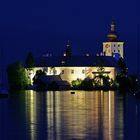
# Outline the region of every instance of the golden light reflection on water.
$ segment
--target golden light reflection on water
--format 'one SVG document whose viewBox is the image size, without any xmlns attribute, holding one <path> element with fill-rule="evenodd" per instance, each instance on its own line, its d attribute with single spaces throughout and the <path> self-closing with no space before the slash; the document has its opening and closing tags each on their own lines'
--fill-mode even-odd
<svg viewBox="0 0 140 140">
<path fill-rule="evenodd" d="M 28 91 L 28 92 L 25 97 L 26 101 L 26 108 L 27 106 L 26 111 L 28 112 L 26 112 L 28 120 L 30 124 L 29 126 L 30 132 L 30 138 L 31 140 L 35 140 L 36 138 L 36 131 L 37 127 L 36 129 L 37 119 L 36 121 L 37 117 L 36 119 L 37 114 L 36 105 L 37 105 L 36 102 L 37 98 L 36 100 L 36 93 L 33 92 L 35 91 Z"/>
<path fill-rule="evenodd" d="M 30 125 L 30 130 L 31 140 L 35 140 L 37 137 L 37 132 L 39 131 L 43 131 L 45 139 L 51 140 L 56 139 L 56 140 L 69 139 L 83 139 L 81 140 L 90 139 L 97 139 L 110 140 L 114 140 L 115 134 L 115 92 L 113 91 L 106 92 L 100 91 L 75 91 L 75 94 L 71 94 L 70 91 L 55 91 L 57 92 L 49 91 L 47 92 L 42 94 L 38 93 L 34 93 L 33 91 L 29 91 L 26 95 L 26 100 L 28 109 L 27 113 L 26 111 L 28 121 Z M 43 123 L 43 128 L 40 130 L 37 128 L 40 122 L 37 120 L 41 119 L 44 120 Z M 40 113 L 40 108 L 41 109 L 43 113 L 42 118 L 38 118 L 38 117 Z"/>
</svg>

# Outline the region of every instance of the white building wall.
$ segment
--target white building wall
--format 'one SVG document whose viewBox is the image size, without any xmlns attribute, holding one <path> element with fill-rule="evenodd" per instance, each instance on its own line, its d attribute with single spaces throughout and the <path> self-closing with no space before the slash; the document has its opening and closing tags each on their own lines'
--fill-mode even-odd
<svg viewBox="0 0 140 140">
<path fill-rule="evenodd" d="M 112 49 L 111 42 L 104 42 L 103 45 L 103 54 L 106 56 L 112 56 Z"/>
<path fill-rule="evenodd" d="M 113 53 L 117 53 L 121 55 L 119 56 L 123 58 L 124 56 L 123 48 L 124 42 L 103 42 L 103 55 L 105 51 L 105 56 L 112 56 Z"/>
<path fill-rule="evenodd" d="M 48 71 L 47 75 L 60 75 L 62 80 L 66 80 L 66 81 L 70 82 L 79 78 L 80 79 L 85 79 L 85 67 L 55 67 L 54 66 L 53 71 L 51 67 L 48 67 Z M 54 72 L 55 70 L 55 74 Z"/>
<path fill-rule="evenodd" d="M 42 67 L 37 67 L 39 68 L 35 68 L 28 73 L 32 84 L 33 82 L 32 78 L 34 77 L 37 70 L 45 70 L 47 76 L 48 75 L 60 75 L 61 79 L 64 80 L 68 81 L 70 83 L 74 80 L 80 79 L 91 78 L 91 79 L 95 77 L 94 76 L 93 72 L 98 72 L 98 67 L 50 67 L 46 68 Z M 116 75 L 115 72 L 115 68 L 113 67 L 104 67 L 105 69 L 105 71 L 109 72 L 111 72 L 107 75 L 114 80 Z"/>
</svg>

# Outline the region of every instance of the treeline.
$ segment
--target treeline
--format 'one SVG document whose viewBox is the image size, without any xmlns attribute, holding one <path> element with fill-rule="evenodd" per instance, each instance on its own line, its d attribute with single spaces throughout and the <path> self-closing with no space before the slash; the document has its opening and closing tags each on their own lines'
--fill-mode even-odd
<svg viewBox="0 0 140 140">
<path fill-rule="evenodd" d="M 101 61 L 98 66 L 98 75 L 93 78 L 94 79 L 87 78 L 83 80 L 79 79 L 72 81 L 71 85 L 71 89 L 89 90 L 98 89 L 117 89 L 123 92 L 132 91 L 137 90 L 140 86 L 139 80 L 137 75 L 133 74 L 134 75 L 129 75 L 127 66 L 124 60 L 125 59 L 120 58 L 118 61 L 117 75 L 115 80 L 114 80 L 108 77 L 110 76 L 104 75 L 105 71 L 105 70 Z M 26 70 L 27 70 L 31 71 L 35 64 L 34 58 L 31 52 L 28 53 L 24 66 L 22 63 L 18 62 L 11 64 L 8 66 L 7 70 L 9 85 L 10 90 L 20 90 L 27 89 L 27 87 L 29 87 L 31 83 L 30 83 Z M 34 84 L 36 84 L 43 88 L 45 84 L 41 82 L 39 77 L 43 74 L 45 73 L 38 71 L 33 79 Z M 55 87 L 52 84 L 51 87 Z M 58 86 L 56 85 L 55 85 L 56 88 Z"/>
<path fill-rule="evenodd" d="M 26 74 L 25 68 L 23 66 L 20 62 L 15 62 L 17 63 L 10 64 L 7 69 L 8 78 L 9 86 L 10 90 L 22 90 L 26 88 L 29 84 L 27 75 Z"/>
<path fill-rule="evenodd" d="M 109 76 L 105 76 L 104 73 L 105 71 L 103 65 L 100 64 L 98 67 L 98 76 L 94 77 L 93 79 L 87 78 L 83 80 L 79 79 L 72 81 L 72 89 L 89 90 L 98 89 L 111 90 L 119 90 L 121 92 L 133 92 L 139 89 L 140 88 L 140 84 L 139 80 L 138 75 L 134 74 L 129 75 L 128 73 L 128 69 L 126 64 L 123 58 L 120 58 L 118 61 L 117 75 L 115 80 L 109 78 Z"/>
<path fill-rule="evenodd" d="M 91 79 L 87 78 L 83 80 L 79 79 L 72 81 L 71 85 L 72 85 L 71 89 L 86 90 L 92 90 L 96 89 L 94 90 L 101 89 L 107 90 L 111 89 L 114 90 L 118 88 L 117 82 L 116 84 L 115 81 L 114 81 L 107 76 L 103 76 L 101 77 L 97 77 L 93 79 Z"/>
<path fill-rule="evenodd" d="M 28 67 L 28 69 L 32 69 L 32 66 L 33 68 L 35 63 L 34 58 L 31 52 L 28 53 L 24 66 L 21 62 L 16 62 L 12 64 L 8 65 L 7 70 L 8 81 L 9 85 L 9 89 L 12 90 L 23 90 L 27 88 L 30 85 L 30 81 L 29 81 L 27 73 L 25 67 Z"/>
</svg>

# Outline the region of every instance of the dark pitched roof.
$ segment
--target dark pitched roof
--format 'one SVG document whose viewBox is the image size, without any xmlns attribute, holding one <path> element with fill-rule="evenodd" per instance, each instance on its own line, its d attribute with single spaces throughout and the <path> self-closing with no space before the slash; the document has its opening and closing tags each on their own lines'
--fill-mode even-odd
<svg viewBox="0 0 140 140">
<path fill-rule="evenodd" d="M 117 67 L 117 63 L 116 59 L 110 56 L 72 56 L 68 58 L 67 57 L 59 56 L 52 56 L 48 57 L 41 57 L 37 59 L 36 60 L 36 67 L 62 67 L 60 66 L 69 67 L 69 66 L 73 67 L 90 66 L 98 66 L 100 65 L 108 67 Z"/>
<path fill-rule="evenodd" d="M 71 85 L 66 81 L 61 79 L 60 75 L 45 75 L 47 76 L 42 75 L 41 77 L 40 75 L 40 81 L 41 79 L 44 83 L 49 84 L 53 82 L 55 82 L 58 86 L 69 85 Z"/>
<path fill-rule="evenodd" d="M 47 83 L 50 83 L 54 81 L 62 81 L 61 77 L 59 76 L 61 75 L 49 75 L 45 76 L 47 75 L 43 75 L 38 78 Z"/>
</svg>

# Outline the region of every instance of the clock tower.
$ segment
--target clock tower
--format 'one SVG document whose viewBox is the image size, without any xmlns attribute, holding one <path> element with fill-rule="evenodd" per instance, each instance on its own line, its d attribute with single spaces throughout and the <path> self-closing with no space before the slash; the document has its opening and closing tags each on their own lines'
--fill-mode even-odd
<svg viewBox="0 0 140 140">
<path fill-rule="evenodd" d="M 103 42 L 103 55 L 106 56 L 112 56 L 118 58 L 123 57 L 121 58 L 125 57 L 123 55 L 124 51 L 123 53 L 123 48 L 124 42 L 119 41 L 118 38 L 117 34 L 115 30 L 115 23 L 113 19 L 112 20 L 111 26 L 111 30 L 110 32 L 107 36 L 107 41 L 105 42 Z"/>
</svg>

